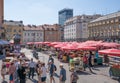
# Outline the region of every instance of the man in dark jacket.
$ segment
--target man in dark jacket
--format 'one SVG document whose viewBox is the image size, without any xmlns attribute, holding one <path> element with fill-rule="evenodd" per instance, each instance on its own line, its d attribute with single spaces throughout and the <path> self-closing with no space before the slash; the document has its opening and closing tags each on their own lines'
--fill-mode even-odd
<svg viewBox="0 0 120 83">
<path fill-rule="evenodd" d="M 26 83 L 26 74 L 25 67 L 25 63 L 22 63 L 20 67 L 18 69 L 18 74 L 20 81 L 20 83 Z"/>
<path fill-rule="evenodd" d="M 66 71 L 63 67 L 63 64 L 60 64 L 60 70 L 61 68 L 60 73 L 60 78 L 59 76 L 60 83 L 65 83 L 66 79 Z"/>
</svg>

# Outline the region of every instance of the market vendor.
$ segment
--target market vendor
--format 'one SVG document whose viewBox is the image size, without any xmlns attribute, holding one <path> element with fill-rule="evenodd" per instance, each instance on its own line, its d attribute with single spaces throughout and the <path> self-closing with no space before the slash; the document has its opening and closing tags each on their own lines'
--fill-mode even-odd
<svg viewBox="0 0 120 83">
<path fill-rule="evenodd" d="M 99 56 L 98 49 L 95 53 L 95 58 L 99 58 Z"/>
<path fill-rule="evenodd" d="M 67 60 L 67 53 L 65 53 L 62 58 L 62 59 L 65 63 Z"/>
</svg>

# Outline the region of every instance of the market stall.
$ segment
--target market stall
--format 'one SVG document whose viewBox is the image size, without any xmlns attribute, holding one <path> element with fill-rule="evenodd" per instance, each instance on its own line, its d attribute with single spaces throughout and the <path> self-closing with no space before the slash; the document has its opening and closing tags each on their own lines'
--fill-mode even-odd
<svg viewBox="0 0 120 83">
<path fill-rule="evenodd" d="M 109 74 L 111 77 L 118 77 L 119 79 L 120 75 L 120 50 L 118 49 L 108 49 L 104 50 L 100 50 L 99 53 L 105 56 L 106 55 L 110 56 L 109 57 L 109 62 L 110 60 L 109 65 L 110 65 Z"/>
</svg>

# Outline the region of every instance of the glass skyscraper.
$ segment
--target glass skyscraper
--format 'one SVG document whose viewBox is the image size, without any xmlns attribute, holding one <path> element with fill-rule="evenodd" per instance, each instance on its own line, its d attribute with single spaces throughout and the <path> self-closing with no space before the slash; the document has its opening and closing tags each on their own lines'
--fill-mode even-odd
<svg viewBox="0 0 120 83">
<path fill-rule="evenodd" d="M 63 9 L 58 12 L 59 18 L 59 23 L 62 27 L 63 26 L 65 21 L 70 18 L 73 17 L 73 9 L 66 8 L 64 9 Z"/>
</svg>

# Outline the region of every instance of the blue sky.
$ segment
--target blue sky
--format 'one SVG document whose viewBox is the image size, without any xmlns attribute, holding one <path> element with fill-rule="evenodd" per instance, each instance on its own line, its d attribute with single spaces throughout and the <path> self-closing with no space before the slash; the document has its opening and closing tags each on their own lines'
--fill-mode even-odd
<svg viewBox="0 0 120 83">
<path fill-rule="evenodd" d="M 74 11 L 74 17 L 75 15 L 88 14 L 106 14 L 118 11 L 119 9 L 120 11 L 120 0 L 4 0 L 4 14 L 5 14 L 4 18 L 8 20 L 15 20 L 20 21 L 18 20 L 23 20 L 24 24 L 34 24 L 38 25 L 45 24 L 51 24 L 58 23 L 58 11 L 64 8 L 72 8 Z"/>
</svg>

